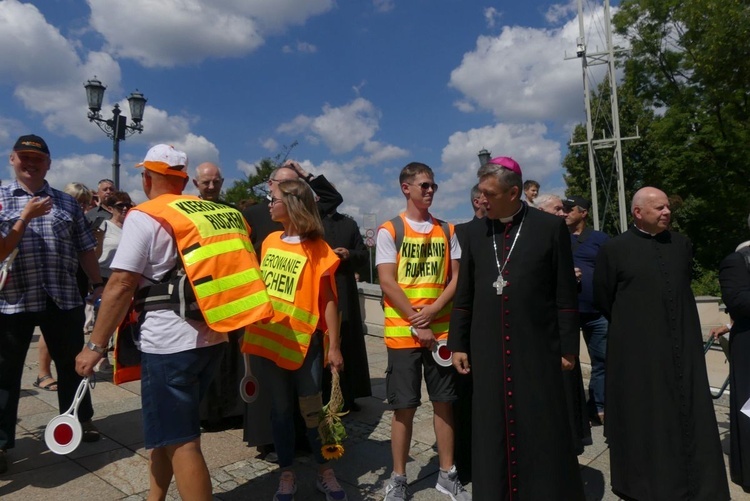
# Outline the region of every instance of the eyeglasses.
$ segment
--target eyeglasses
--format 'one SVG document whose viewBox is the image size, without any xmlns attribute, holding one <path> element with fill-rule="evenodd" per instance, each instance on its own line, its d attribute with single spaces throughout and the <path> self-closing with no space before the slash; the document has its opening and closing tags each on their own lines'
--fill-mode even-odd
<svg viewBox="0 0 750 501">
<path fill-rule="evenodd" d="M 271 206 L 274 206 L 276 203 L 283 202 L 283 200 L 279 198 L 272 197 L 271 195 L 268 195 L 267 198 L 269 201 Z"/>
<path fill-rule="evenodd" d="M 116 203 L 115 205 L 114 203 L 114 207 L 121 211 L 125 211 L 128 210 L 134 206 L 132 204 L 124 203 Z"/>
<path fill-rule="evenodd" d="M 432 188 L 435 193 L 438 189 L 438 184 L 434 183 L 424 182 L 417 184 L 409 184 L 412 186 L 419 186 L 422 190 L 426 191 L 431 188 Z"/>
</svg>

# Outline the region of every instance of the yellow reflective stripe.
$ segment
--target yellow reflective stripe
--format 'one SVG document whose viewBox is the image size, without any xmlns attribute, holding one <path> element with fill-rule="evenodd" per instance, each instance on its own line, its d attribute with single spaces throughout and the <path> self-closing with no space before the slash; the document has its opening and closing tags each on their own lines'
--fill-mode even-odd
<svg viewBox="0 0 750 501">
<path fill-rule="evenodd" d="M 408 299 L 434 299 L 438 298 L 445 288 L 431 288 L 408 288 L 402 289 Z"/>
<path fill-rule="evenodd" d="M 386 337 L 412 337 L 411 330 L 409 326 L 402 326 L 398 327 L 394 326 L 386 326 L 384 329 L 384 333 Z"/>
<path fill-rule="evenodd" d="M 234 239 L 220 241 L 202 246 L 183 255 L 183 260 L 186 267 L 190 266 L 198 262 L 221 254 L 244 249 L 252 253 L 252 245 L 250 242 L 240 238 L 232 238 Z"/>
<path fill-rule="evenodd" d="M 404 318 L 396 308 L 385 306 L 384 309 L 384 314 L 385 318 Z M 445 306 L 437 313 L 436 318 L 444 316 L 450 313 L 452 307 L 452 303 L 449 303 Z"/>
<path fill-rule="evenodd" d="M 385 318 L 401 318 L 401 316 L 399 312 L 396 308 L 386 306 L 385 308 L 384 306 L 384 314 Z"/>
<path fill-rule="evenodd" d="M 284 314 L 289 317 L 293 318 L 310 326 L 313 328 L 317 326 L 319 318 L 318 316 L 299 308 L 284 302 L 271 298 L 271 302 L 274 310 Z"/>
<path fill-rule="evenodd" d="M 253 309 L 269 301 L 270 299 L 265 289 L 255 293 L 210 309 L 204 312 L 204 316 L 208 323 L 215 323 Z"/>
<path fill-rule="evenodd" d="M 257 280 L 261 280 L 260 270 L 253 268 L 237 273 L 195 285 L 195 290 L 197 298 L 203 298 L 245 285 Z"/>
<path fill-rule="evenodd" d="M 439 323 L 436 323 L 430 324 L 430 328 L 432 329 L 434 333 L 443 333 L 448 332 L 449 328 L 449 322 L 443 322 Z"/>
<path fill-rule="evenodd" d="M 304 355 L 298 351 L 290 349 L 270 338 L 259 334 L 251 333 L 246 341 L 254 345 L 260 346 L 272 352 L 277 354 L 282 358 L 296 363 L 301 365 L 304 360 Z M 277 325 L 275 324 L 264 324 L 262 329 L 273 330 L 269 327 Z"/>
</svg>

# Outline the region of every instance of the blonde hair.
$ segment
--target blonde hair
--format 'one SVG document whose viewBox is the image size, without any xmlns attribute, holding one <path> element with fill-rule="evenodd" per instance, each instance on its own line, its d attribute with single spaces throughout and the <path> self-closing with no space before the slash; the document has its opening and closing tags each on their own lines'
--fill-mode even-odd
<svg viewBox="0 0 750 501">
<path fill-rule="evenodd" d="M 314 194 L 306 182 L 298 179 L 279 182 L 278 187 L 282 195 L 282 203 L 285 204 L 290 221 L 302 238 L 315 240 L 323 237 L 324 233 L 322 223 L 315 200 Z"/>
<path fill-rule="evenodd" d="M 83 204 L 87 205 L 91 203 L 92 198 L 93 198 L 91 190 L 82 183 L 75 182 L 71 182 L 66 185 L 63 190 L 66 193 L 72 196 L 79 204 Z"/>
</svg>

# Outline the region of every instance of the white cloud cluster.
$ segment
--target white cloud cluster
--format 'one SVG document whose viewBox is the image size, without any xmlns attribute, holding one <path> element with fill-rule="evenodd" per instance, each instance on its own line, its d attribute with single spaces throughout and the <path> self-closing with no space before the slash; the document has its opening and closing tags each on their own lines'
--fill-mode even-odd
<svg viewBox="0 0 750 501">
<path fill-rule="evenodd" d="M 289 26 L 302 24 L 311 17 L 330 10 L 333 6 L 333 0 L 307 0 L 303 2 L 287 0 L 130 0 L 123 2 L 113 2 L 109 0 L 88 0 L 91 11 L 91 26 L 103 36 L 107 44 L 107 49 L 118 56 L 133 59 L 147 67 L 171 67 L 199 62 L 211 57 L 236 57 L 248 54 L 264 43 L 265 36 L 284 30 Z M 303 48 L 310 50 L 313 46 L 308 45 Z"/>
<path fill-rule="evenodd" d="M 108 86 L 105 97 L 122 96 L 120 67 L 110 54 L 95 51 L 86 53 L 83 60 L 78 54 L 76 41 L 67 39 L 47 21 L 35 6 L 12 0 L 0 1 L 0 46 L 14 48 L 0 52 L 0 60 L 3 70 L 0 74 L 0 81 L 13 87 L 15 96 L 30 112 L 43 116 L 46 129 L 62 136 L 71 135 L 86 141 L 101 141 L 103 134 L 86 117 L 86 101 L 83 83 L 95 75 Z M 125 167 L 135 163 L 123 156 L 135 150 L 143 155 L 150 144 L 166 142 L 185 149 L 192 158 L 218 159 L 218 149 L 204 137 L 190 133 L 191 120 L 183 116 L 173 116 L 163 110 L 147 105 L 144 115 L 146 124 L 145 133 L 128 138 L 126 145 L 131 147 L 122 147 L 122 185 L 140 189 L 140 182 L 136 179 L 129 182 Z M 62 172 L 65 180 L 75 179 L 85 183 L 91 178 L 94 182 L 111 174 L 108 165 L 112 162 L 95 155 L 85 155 L 55 162 L 55 169 L 50 172 L 51 182 L 58 182 L 58 174 Z M 29 132 L 20 120 L 0 117 L 0 143 L 9 144 L 20 134 Z M 104 101 L 102 113 L 107 117 L 114 103 Z M 126 98 L 117 103 L 129 117 L 129 108 Z M 51 138 L 45 131 L 36 130 L 37 134 Z M 136 149 L 131 143 L 141 145 Z"/>
<path fill-rule="evenodd" d="M 368 163 L 377 163 L 405 156 L 408 152 L 400 147 L 384 144 L 373 139 L 379 128 L 381 113 L 370 101 L 362 97 L 358 97 L 349 103 L 339 107 L 335 107 L 328 104 L 324 105 L 321 114 L 314 117 L 299 115 L 289 122 L 282 124 L 277 128 L 277 132 L 287 134 L 306 134 L 309 141 L 316 143 L 322 141 L 331 152 L 335 154 L 349 153 L 359 148 L 369 155 Z"/>
<path fill-rule="evenodd" d="M 524 121 L 549 121 L 564 123 L 573 120 L 580 120 L 583 114 L 580 60 L 565 60 L 565 54 L 574 55 L 579 29 L 578 20 L 570 17 L 573 13 L 569 4 L 551 7 L 546 15 L 549 20 L 559 21 L 564 18 L 569 19 L 561 27 L 540 29 L 517 26 L 504 26 L 498 36 L 480 36 L 477 40 L 475 49 L 465 55 L 461 63 L 451 74 L 449 85 L 464 95 L 455 104 L 460 111 L 471 112 L 481 109 L 490 110 L 497 119 L 505 122 Z M 587 14 L 586 25 L 590 24 L 595 16 L 601 16 L 601 8 Z"/>
</svg>

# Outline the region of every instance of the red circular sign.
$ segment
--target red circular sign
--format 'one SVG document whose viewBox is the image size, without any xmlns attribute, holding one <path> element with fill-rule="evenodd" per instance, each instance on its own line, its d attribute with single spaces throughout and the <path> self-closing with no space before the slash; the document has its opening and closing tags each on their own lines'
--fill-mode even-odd
<svg viewBox="0 0 750 501">
<path fill-rule="evenodd" d="M 54 439 L 58 444 L 63 446 L 68 445 L 72 441 L 73 437 L 73 429 L 68 423 L 62 423 L 54 428 L 53 433 Z"/>
</svg>

